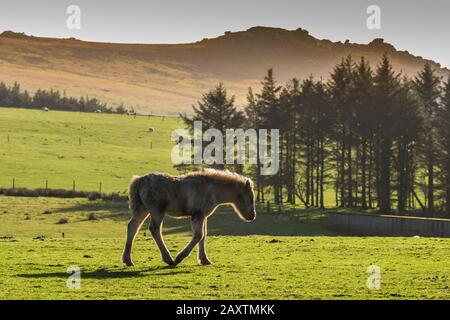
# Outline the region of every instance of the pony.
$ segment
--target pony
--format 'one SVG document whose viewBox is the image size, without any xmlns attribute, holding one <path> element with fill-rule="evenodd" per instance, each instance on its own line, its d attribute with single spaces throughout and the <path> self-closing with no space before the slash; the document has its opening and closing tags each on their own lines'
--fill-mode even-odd
<svg viewBox="0 0 450 320">
<path fill-rule="evenodd" d="M 252 180 L 236 173 L 219 170 L 208 169 L 179 176 L 175 176 L 165 173 L 152 173 L 142 176 L 134 176 L 131 180 L 128 190 L 129 196 L 129 205 L 132 216 L 127 226 L 126 241 L 122 257 L 123 263 L 128 266 L 132 266 L 132 247 L 136 236 L 145 220 L 150 216 L 149 230 L 160 251 L 163 262 L 172 266 L 178 264 L 186 258 L 197 244 L 199 245 L 198 258 L 199 265 L 207 265 L 211 264 L 205 249 L 205 240 L 207 233 L 207 220 L 219 205 L 229 204 L 243 221 L 250 222 L 256 218 L 255 201 Z M 177 218 L 190 217 L 192 229 L 192 238 L 185 248 L 179 252 L 174 261 L 164 242 L 162 234 L 162 224 L 166 214 L 171 217 Z"/>
</svg>

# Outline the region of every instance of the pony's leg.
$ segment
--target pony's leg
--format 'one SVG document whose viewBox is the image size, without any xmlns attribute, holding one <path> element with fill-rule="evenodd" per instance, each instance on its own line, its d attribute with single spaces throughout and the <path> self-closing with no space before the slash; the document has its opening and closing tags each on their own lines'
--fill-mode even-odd
<svg viewBox="0 0 450 320">
<path fill-rule="evenodd" d="M 198 260 L 201 265 L 208 265 L 212 263 L 208 258 L 205 248 L 205 242 L 207 234 L 207 218 L 205 218 L 203 225 L 203 238 L 200 240 L 199 245 Z"/>
<path fill-rule="evenodd" d="M 137 234 L 143 223 L 149 214 L 143 207 L 140 207 L 134 211 L 131 219 L 128 224 L 127 231 L 125 247 L 122 256 L 122 261 L 128 266 L 132 266 L 133 264 L 131 255 L 133 243 Z"/>
<path fill-rule="evenodd" d="M 163 219 L 164 215 L 162 214 L 152 214 L 151 217 L 151 222 L 149 228 L 152 235 L 161 253 L 162 259 L 163 261 L 169 265 L 173 265 L 174 263 L 173 259 L 170 254 L 165 244 L 162 235 L 162 231 L 161 233 Z"/>
<path fill-rule="evenodd" d="M 175 259 L 175 264 L 178 264 L 184 259 L 188 256 L 197 243 L 198 243 L 203 239 L 204 235 L 203 230 L 203 226 L 205 218 L 204 216 L 196 216 L 194 217 L 193 217 L 191 222 L 192 228 L 193 233 L 191 241 L 188 244 L 182 251 L 178 253 L 177 257 Z"/>
</svg>

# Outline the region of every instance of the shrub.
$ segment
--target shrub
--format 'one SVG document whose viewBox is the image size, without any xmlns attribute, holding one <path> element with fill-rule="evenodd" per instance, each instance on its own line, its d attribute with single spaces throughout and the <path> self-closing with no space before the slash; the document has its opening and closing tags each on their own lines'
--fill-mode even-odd
<svg viewBox="0 0 450 320">
<path fill-rule="evenodd" d="M 79 191 L 60 189 L 46 189 L 40 188 L 36 189 L 18 188 L 0 188 L 0 194 L 7 196 L 35 197 L 43 196 L 44 197 L 71 198 L 86 198 L 92 201 L 99 199 L 106 201 L 127 201 L 128 199 L 127 195 L 122 195 L 118 193 L 112 193 L 108 194 L 96 192 L 83 191 Z"/>
<path fill-rule="evenodd" d="M 88 218 L 89 221 L 97 220 L 97 215 L 96 217 L 95 213 L 91 213 L 93 212 L 89 213 Z"/>
<path fill-rule="evenodd" d="M 62 217 L 62 219 L 61 217 L 57 223 L 58 224 L 64 224 L 68 223 L 68 219 L 64 217 Z"/>
<path fill-rule="evenodd" d="M 89 201 L 94 201 L 100 198 L 101 198 L 101 194 L 97 192 L 91 192 L 93 193 L 89 193 L 88 198 Z"/>
</svg>

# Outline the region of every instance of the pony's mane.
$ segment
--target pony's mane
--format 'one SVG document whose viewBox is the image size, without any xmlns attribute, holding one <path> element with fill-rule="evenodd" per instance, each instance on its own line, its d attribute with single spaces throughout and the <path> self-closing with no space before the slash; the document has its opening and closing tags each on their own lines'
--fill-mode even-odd
<svg viewBox="0 0 450 320">
<path fill-rule="evenodd" d="M 185 177 L 203 177 L 225 185 L 231 184 L 234 185 L 240 185 L 245 186 L 247 180 L 250 181 L 251 186 L 253 189 L 253 184 L 252 180 L 246 177 L 236 173 L 225 170 L 208 169 L 204 169 L 200 171 L 196 171 L 186 174 Z"/>
</svg>

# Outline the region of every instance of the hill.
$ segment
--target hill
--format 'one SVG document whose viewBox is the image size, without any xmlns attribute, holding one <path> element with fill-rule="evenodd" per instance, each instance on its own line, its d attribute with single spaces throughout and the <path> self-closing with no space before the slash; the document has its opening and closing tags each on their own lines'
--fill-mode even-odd
<svg viewBox="0 0 450 320">
<path fill-rule="evenodd" d="M 189 112 L 202 93 L 222 80 L 232 93 L 237 95 L 237 103 L 243 103 L 248 86 L 257 86 L 268 68 L 273 67 L 278 80 L 283 83 L 293 77 L 304 78 L 311 74 L 326 79 L 334 66 L 343 56 L 351 55 L 356 58 L 364 55 L 374 66 L 385 51 L 389 54 L 396 69 L 412 77 L 427 60 L 404 51 L 398 51 L 395 47 L 381 39 L 376 39 L 368 44 L 343 43 L 317 39 L 303 29 L 287 30 L 277 28 L 256 27 L 240 32 L 227 32 L 219 37 L 186 44 L 121 44 L 88 42 L 75 39 L 59 39 L 35 37 L 9 31 L 0 34 L 0 66 L 1 80 L 10 83 L 17 81 L 31 91 L 41 88 L 55 88 L 75 96 L 88 95 L 115 105 L 123 102 L 141 112 L 171 114 L 179 112 Z M 450 75 L 449 70 L 441 67 L 439 63 L 431 61 L 433 67 L 443 76 Z"/>
</svg>

